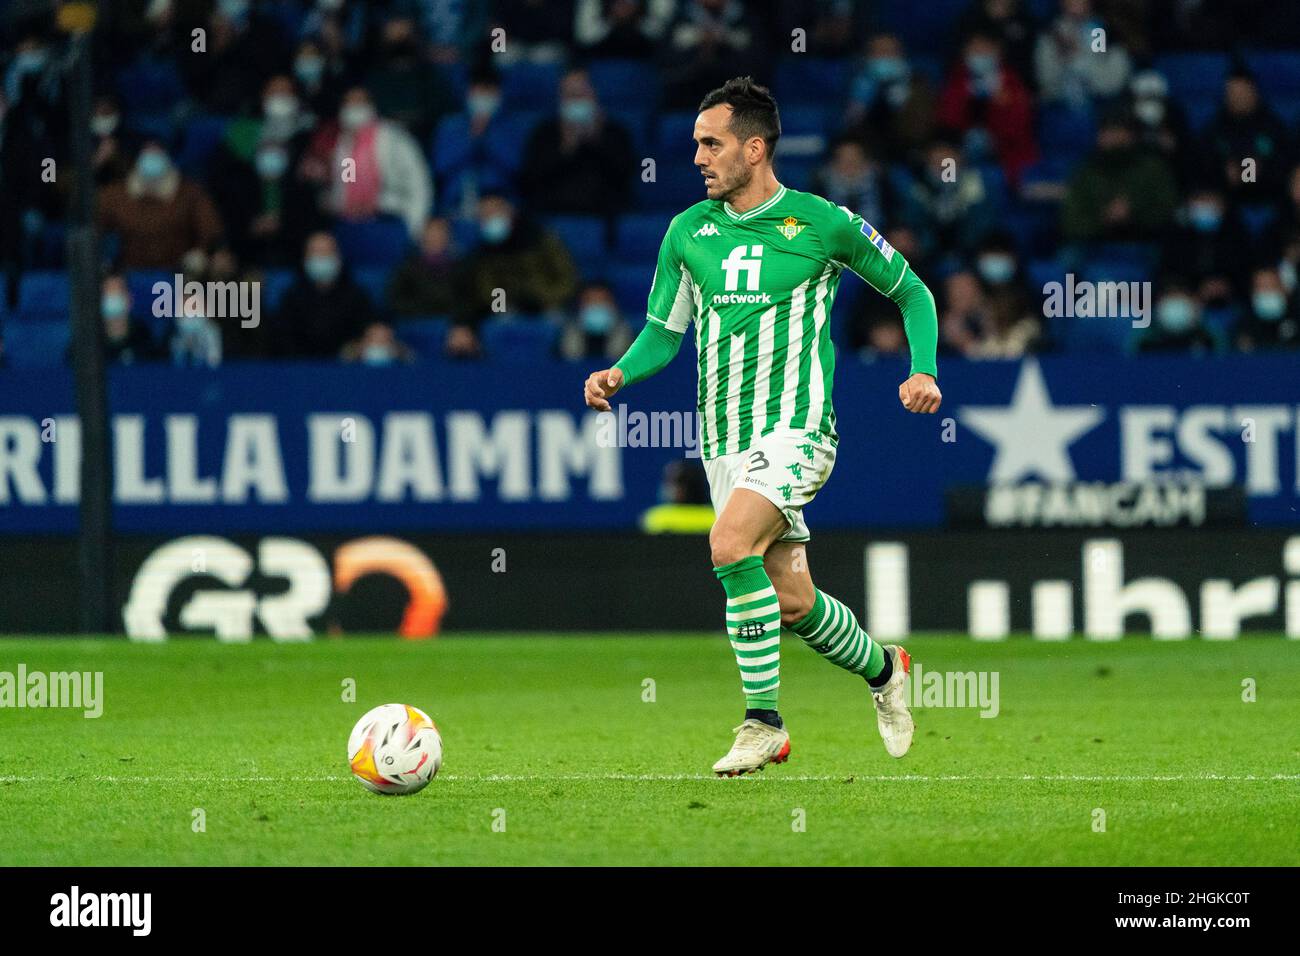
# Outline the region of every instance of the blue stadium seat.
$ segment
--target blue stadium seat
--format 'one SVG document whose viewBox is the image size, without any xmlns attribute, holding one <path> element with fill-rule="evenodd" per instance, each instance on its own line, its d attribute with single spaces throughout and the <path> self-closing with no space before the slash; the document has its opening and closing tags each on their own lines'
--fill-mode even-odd
<svg viewBox="0 0 1300 956">
<path fill-rule="evenodd" d="M 66 318 L 59 320 L 19 316 L 10 318 L 3 326 L 4 353 L 7 362 L 13 367 L 50 368 L 64 366 L 70 338 L 70 325 Z"/>
<path fill-rule="evenodd" d="M 444 316 L 422 316 L 398 319 L 395 326 L 397 338 L 413 349 L 421 359 L 439 358 L 443 353 L 444 345 L 451 323 L 450 319 Z"/>
<path fill-rule="evenodd" d="M 923 3 L 886 4 L 879 7 L 879 23 L 880 29 L 895 33 L 902 39 L 909 50 L 923 49 L 934 46 L 937 40 L 946 40 L 966 9 L 971 6 L 970 0 L 928 0 Z"/>
<path fill-rule="evenodd" d="M 1247 204 L 1239 207 L 1239 213 L 1243 224 L 1252 237 L 1258 240 L 1277 218 L 1278 210 L 1276 206 L 1269 204 Z"/>
<path fill-rule="evenodd" d="M 1154 61 L 1154 68 L 1165 76 L 1169 84 L 1170 94 L 1177 99 L 1190 95 L 1212 95 L 1217 98 L 1222 96 L 1224 83 L 1229 67 L 1229 58 L 1227 54 L 1214 52 L 1204 53 L 1176 53 L 1157 56 Z"/>
<path fill-rule="evenodd" d="M 605 108 L 610 109 L 614 103 L 638 102 L 646 108 L 652 108 L 656 105 L 659 82 L 659 74 L 648 62 L 630 59 L 597 59 L 588 65 L 587 70 L 598 97 Z"/>
<path fill-rule="evenodd" d="M 352 269 L 352 276 L 354 280 L 369 296 L 377 311 L 382 314 L 387 310 L 387 290 L 392 268 L 380 266 L 370 266 Z"/>
<path fill-rule="evenodd" d="M 154 289 L 157 283 L 164 283 L 169 291 L 165 294 L 170 297 L 174 282 L 174 273 L 163 270 L 132 270 L 125 274 L 128 291 L 132 301 L 131 313 L 149 325 L 154 334 L 164 331 L 171 319 L 157 318 L 153 315 L 153 307 L 156 297 Z"/>
<path fill-rule="evenodd" d="M 785 111 L 786 104 L 810 104 L 823 106 L 827 103 L 841 103 L 847 92 L 851 74 L 849 61 L 842 59 L 833 59 L 794 54 L 780 59 L 772 71 L 772 90 Z"/>
<path fill-rule="evenodd" d="M 18 304 L 18 310 L 24 313 L 62 316 L 66 319 L 70 305 L 70 287 L 67 273 L 62 271 L 34 271 L 23 274 L 20 281 Z"/>
<path fill-rule="evenodd" d="M 815 175 L 821 164 L 821 159 L 814 156 L 780 156 L 778 150 L 778 158 L 776 164 L 776 170 L 781 183 L 791 188 L 808 192 L 812 187 Z"/>
<path fill-rule="evenodd" d="M 1293 97 L 1300 92 L 1300 57 L 1293 51 L 1254 51 L 1246 55 L 1247 66 L 1255 76 L 1265 99 L 1270 101 L 1281 96 Z"/>
<path fill-rule="evenodd" d="M 1293 128 L 1300 124 L 1300 96 L 1294 95 L 1279 95 L 1268 97 L 1268 105 L 1276 112 L 1280 119 Z M 1300 87 L 1296 87 L 1297 91 L 1300 92 Z"/>
<path fill-rule="evenodd" d="M 608 280 L 612 288 L 620 311 L 632 320 L 634 327 L 639 328 L 640 321 L 645 315 L 647 301 L 653 279 L 654 265 L 641 262 L 633 263 L 615 262 L 608 271 Z"/>
<path fill-rule="evenodd" d="M 217 116 L 201 115 L 193 117 L 186 121 L 182 142 L 177 161 L 182 170 L 190 175 L 203 175 L 213 154 L 221 144 L 229 122 L 228 118 Z"/>
<path fill-rule="evenodd" d="M 168 113 L 186 97 L 185 86 L 173 59 L 156 59 L 150 56 L 141 56 L 130 65 L 122 69 L 117 76 L 117 89 L 130 113 Z"/>
<path fill-rule="evenodd" d="M 169 150 L 173 148 L 174 142 L 175 127 L 171 115 L 164 113 L 139 113 L 130 115 L 127 119 L 126 125 L 127 129 L 143 139 L 155 139 L 166 145 Z"/>
<path fill-rule="evenodd" d="M 1080 110 L 1058 105 L 1050 105 L 1040 108 L 1038 123 L 1039 142 L 1043 154 L 1061 158 L 1067 161 L 1081 157 L 1094 147 L 1096 136 L 1096 126 L 1095 119 L 1090 110 Z"/>
<path fill-rule="evenodd" d="M 586 280 L 593 277 L 603 266 L 606 255 L 605 221 L 597 216 L 558 215 L 547 218 L 546 224 L 564 243 Z"/>
<path fill-rule="evenodd" d="M 654 154 L 661 170 L 667 160 L 671 158 L 681 157 L 688 161 L 694 150 L 695 146 L 693 139 L 694 125 L 697 114 L 693 112 L 671 112 L 660 115 L 653 140 Z"/>
<path fill-rule="evenodd" d="M 523 159 L 523 151 L 534 128 L 546 114 L 535 110 L 514 110 L 510 114 L 500 116 L 491 123 L 486 132 L 485 151 L 505 169 L 516 170 Z M 435 131 L 431 148 L 431 160 L 434 171 L 441 176 L 461 172 L 471 161 L 471 141 L 469 137 L 469 119 L 464 113 L 458 113 L 443 117 Z"/>
<path fill-rule="evenodd" d="M 651 146 L 650 125 L 651 127 L 650 111 L 644 108 L 618 106 L 620 107 L 606 107 L 606 112 L 610 119 L 623 126 L 631 138 L 634 152 L 638 162 L 638 173 L 641 158 L 650 154 Z"/>
<path fill-rule="evenodd" d="M 1194 132 L 1200 134 L 1213 121 L 1220 111 L 1222 99 L 1220 94 L 1189 94 L 1179 98 L 1179 104 L 1183 109 L 1189 125 Z"/>
<path fill-rule="evenodd" d="M 561 75 L 560 64 L 519 62 L 501 69 L 503 103 L 510 109 L 520 109 L 555 110 L 558 100 L 558 87 Z"/>
<path fill-rule="evenodd" d="M 292 269 L 268 269 L 264 274 L 262 279 L 261 302 L 263 309 L 269 312 L 273 312 L 278 309 L 280 303 L 297 278 L 297 274 Z"/>
<path fill-rule="evenodd" d="M 562 329 L 556 324 L 541 318 L 510 319 L 492 319 L 485 322 L 480 330 L 480 337 L 485 353 L 494 359 L 532 361 L 548 357 L 554 353 Z"/>
<path fill-rule="evenodd" d="M 380 216 L 375 219 L 355 222 L 341 221 L 334 226 L 334 234 L 338 242 L 344 262 L 355 269 L 374 266 L 393 267 L 404 258 L 411 244 L 406 224 L 394 216 Z"/>
<path fill-rule="evenodd" d="M 634 213 L 624 215 L 618 222 L 616 237 L 616 251 L 624 261 L 642 260 L 652 264 L 657 260 L 659 247 L 672 217 L 666 213 Z"/>
<path fill-rule="evenodd" d="M 634 195 L 637 209 L 671 211 L 674 215 L 689 206 L 706 199 L 704 184 L 699 171 L 693 164 L 691 151 L 679 149 L 673 153 L 662 152 L 656 157 L 655 180 L 651 182 L 644 182 L 639 175 L 634 185 Z"/>
</svg>

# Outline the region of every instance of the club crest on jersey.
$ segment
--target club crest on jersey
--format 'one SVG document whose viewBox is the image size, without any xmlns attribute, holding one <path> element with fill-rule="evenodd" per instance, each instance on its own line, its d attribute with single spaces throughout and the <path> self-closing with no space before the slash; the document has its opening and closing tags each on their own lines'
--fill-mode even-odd
<svg viewBox="0 0 1300 956">
<path fill-rule="evenodd" d="M 792 216 L 784 219 L 783 223 L 777 226 L 777 230 L 788 240 L 792 240 L 807 226 L 798 222 L 797 218 Z"/>
<path fill-rule="evenodd" d="M 887 261 L 892 261 L 892 256 L 894 253 L 894 249 L 876 229 L 864 220 L 860 231 L 867 236 L 869 240 L 884 256 Z"/>
<path fill-rule="evenodd" d="M 716 225 L 712 223 L 706 223 L 692 235 L 692 238 L 715 236 L 720 234 Z"/>
</svg>

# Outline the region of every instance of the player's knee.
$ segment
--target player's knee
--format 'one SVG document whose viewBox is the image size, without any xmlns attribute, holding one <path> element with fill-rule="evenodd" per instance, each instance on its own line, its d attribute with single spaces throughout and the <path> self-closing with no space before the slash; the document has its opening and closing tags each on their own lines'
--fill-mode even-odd
<svg viewBox="0 0 1300 956">
<path fill-rule="evenodd" d="M 806 618 L 812 610 L 813 604 L 813 599 L 803 594 L 783 593 L 778 593 L 781 623 L 785 627 L 791 626 Z"/>
<path fill-rule="evenodd" d="M 711 557 L 714 568 L 719 567 L 739 561 L 753 553 L 752 545 L 744 537 L 719 526 L 715 525 L 710 534 Z"/>
</svg>

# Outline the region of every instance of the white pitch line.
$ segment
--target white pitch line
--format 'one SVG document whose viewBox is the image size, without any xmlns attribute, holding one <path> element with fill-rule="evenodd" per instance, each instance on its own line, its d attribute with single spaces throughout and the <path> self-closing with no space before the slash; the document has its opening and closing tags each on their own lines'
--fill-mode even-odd
<svg viewBox="0 0 1300 956">
<path fill-rule="evenodd" d="M 1056 782 L 1139 783 L 1177 782 L 1300 782 L 1300 774 L 1242 775 L 1203 774 L 1141 775 L 937 775 L 915 774 L 891 775 L 838 774 L 834 775 L 791 775 L 778 773 L 747 777 L 777 782 L 844 782 L 849 780 L 874 783 L 897 782 L 927 783 L 1000 782 L 1052 783 Z M 164 784 L 263 783 L 287 784 L 341 782 L 349 779 L 348 775 L 300 776 L 161 777 L 147 776 L 94 775 L 88 777 L 0 775 L 0 784 L 58 784 L 73 782 Z M 438 780 L 472 783 L 629 782 L 662 782 L 719 781 L 724 779 L 712 774 L 592 774 L 539 774 L 439 775 Z"/>
</svg>

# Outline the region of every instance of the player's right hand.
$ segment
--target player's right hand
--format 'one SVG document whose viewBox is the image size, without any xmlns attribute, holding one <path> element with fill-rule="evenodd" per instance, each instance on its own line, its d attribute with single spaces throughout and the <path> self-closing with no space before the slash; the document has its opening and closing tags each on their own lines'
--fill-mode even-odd
<svg viewBox="0 0 1300 956">
<path fill-rule="evenodd" d="M 623 385 L 624 375 L 621 369 L 615 368 L 609 368 L 592 373 L 587 379 L 584 388 L 584 396 L 587 406 L 600 411 L 611 411 L 609 400 Z"/>
</svg>

